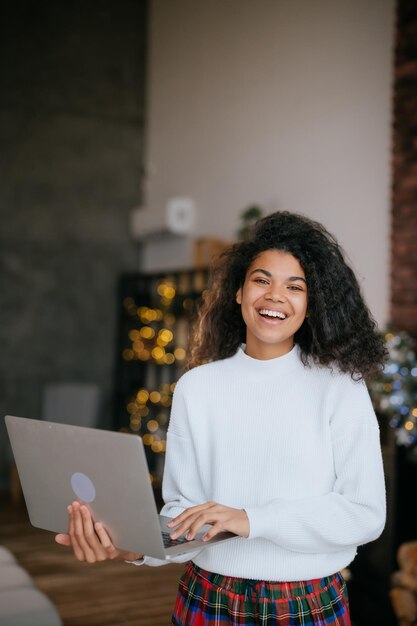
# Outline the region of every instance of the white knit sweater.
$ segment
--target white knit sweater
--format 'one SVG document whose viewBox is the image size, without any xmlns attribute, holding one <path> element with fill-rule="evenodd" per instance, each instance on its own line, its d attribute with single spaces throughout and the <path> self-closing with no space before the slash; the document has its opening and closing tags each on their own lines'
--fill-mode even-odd
<svg viewBox="0 0 417 626">
<path fill-rule="evenodd" d="M 173 517 L 192 505 L 210 501 L 246 510 L 250 525 L 250 538 L 238 538 L 174 559 L 180 561 L 192 559 L 198 566 L 219 574 L 255 579 L 289 581 L 319 578 L 335 573 L 353 560 L 358 545 L 372 541 L 381 534 L 385 521 L 385 488 L 377 422 L 365 384 L 353 381 L 349 375 L 314 365 L 305 367 L 301 362 L 297 345 L 286 355 L 270 360 L 257 360 L 246 355 L 242 346 L 234 356 L 198 367 L 186 373 L 178 382 L 175 390 L 168 435 L 163 490 L 165 505 L 161 513 Z M 167 562 L 146 557 L 142 562 L 156 566 Z"/>
</svg>

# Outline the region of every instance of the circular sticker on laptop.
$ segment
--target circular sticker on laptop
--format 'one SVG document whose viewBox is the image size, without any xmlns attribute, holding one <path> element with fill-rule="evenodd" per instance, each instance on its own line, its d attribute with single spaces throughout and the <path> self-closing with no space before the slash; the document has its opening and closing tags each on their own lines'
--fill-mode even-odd
<svg viewBox="0 0 417 626">
<path fill-rule="evenodd" d="M 86 475 L 79 472 L 75 472 L 71 477 L 71 485 L 74 492 L 78 498 L 85 502 L 93 502 L 96 496 L 96 491 L 93 483 L 90 478 Z"/>
</svg>

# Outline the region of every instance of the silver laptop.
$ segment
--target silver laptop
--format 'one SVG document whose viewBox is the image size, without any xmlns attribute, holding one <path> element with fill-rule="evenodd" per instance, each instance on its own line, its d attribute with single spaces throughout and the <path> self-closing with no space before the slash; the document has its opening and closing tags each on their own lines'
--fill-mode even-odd
<svg viewBox="0 0 417 626">
<path fill-rule="evenodd" d="M 139 436 L 6 415 L 5 420 L 15 459 L 30 520 L 33 526 L 60 533 L 66 533 L 68 528 L 67 506 L 74 500 L 88 504 L 94 520 L 102 522 L 111 537 L 113 544 L 119 548 L 161 559 L 169 559 L 173 556 L 236 537 L 231 533 L 221 533 L 208 542 L 203 542 L 202 537 L 208 526 L 204 527 L 191 542 L 182 537 L 172 541 L 168 535 L 173 530 L 166 527 L 171 518 L 159 516 L 150 480 L 143 442 Z"/>
</svg>

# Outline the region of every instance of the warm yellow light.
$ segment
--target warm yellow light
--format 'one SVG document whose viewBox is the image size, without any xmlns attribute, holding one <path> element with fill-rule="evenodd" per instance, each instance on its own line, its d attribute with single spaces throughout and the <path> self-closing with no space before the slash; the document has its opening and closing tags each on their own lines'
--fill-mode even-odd
<svg viewBox="0 0 417 626">
<path fill-rule="evenodd" d="M 151 448 L 154 453 L 159 453 L 163 451 L 163 447 L 162 442 L 156 441 L 151 444 Z"/>
<path fill-rule="evenodd" d="M 139 409 L 139 413 L 142 417 L 146 417 L 149 413 L 149 410 L 147 406 L 141 406 Z"/>
<path fill-rule="evenodd" d="M 137 412 L 139 408 L 136 402 L 129 402 L 127 406 L 127 411 L 131 414 L 132 414 Z"/>
<path fill-rule="evenodd" d="M 135 341 L 132 345 L 132 347 L 135 353 L 140 353 L 144 348 L 144 343 L 141 341 Z"/>
<path fill-rule="evenodd" d="M 150 432 L 155 432 L 159 429 L 159 425 L 157 421 L 155 420 L 149 420 L 147 424 L 147 427 Z"/>
<path fill-rule="evenodd" d="M 389 333 L 385 334 L 385 339 L 388 341 L 392 339 L 393 339 L 394 335 L 392 333 Z"/>
<path fill-rule="evenodd" d="M 177 360 L 182 360 L 184 359 L 186 355 L 186 351 L 182 348 L 176 348 L 174 351 L 174 355 Z"/>
<path fill-rule="evenodd" d="M 160 283 L 157 288 L 157 292 L 162 298 L 166 298 L 168 300 L 172 300 L 175 296 L 175 289 L 172 285 L 165 283 Z"/>
<path fill-rule="evenodd" d="M 158 361 L 164 358 L 165 352 L 165 351 L 162 347 L 158 346 L 157 346 L 152 350 L 151 354 L 153 358 L 157 361 Z"/>
<path fill-rule="evenodd" d="M 140 335 L 145 339 L 152 339 L 155 335 L 155 333 L 154 329 L 148 326 L 143 326 L 140 330 Z"/>
<path fill-rule="evenodd" d="M 161 398 L 161 394 L 157 391 L 152 391 L 150 394 L 149 399 L 150 397 L 151 402 L 156 404 L 156 403 L 160 402 Z"/>
<path fill-rule="evenodd" d="M 173 353 L 167 353 L 164 358 L 164 360 L 165 364 L 170 365 L 174 363 L 175 361 L 175 357 Z"/>
<path fill-rule="evenodd" d="M 163 316 L 163 312 L 160 309 L 156 309 L 155 312 L 156 315 L 155 320 L 158 321 L 162 320 Z"/>
<path fill-rule="evenodd" d="M 139 330 L 135 329 L 132 329 L 129 333 L 128 335 L 130 340 L 133 342 L 134 342 L 140 339 L 140 334 Z"/>
<path fill-rule="evenodd" d="M 169 396 L 165 395 L 163 395 L 161 399 L 161 402 L 162 406 L 167 407 L 169 407 L 171 404 L 171 400 Z"/>
<path fill-rule="evenodd" d="M 126 349 L 122 351 L 122 356 L 124 360 L 129 361 L 133 359 L 134 357 L 134 352 L 130 349 Z"/>
<path fill-rule="evenodd" d="M 154 436 L 150 434 L 145 434 L 143 437 L 143 443 L 148 446 L 152 444 L 154 440 Z"/>
<path fill-rule="evenodd" d="M 417 417 L 417 408 L 414 408 L 412 411 L 412 415 L 415 417 Z"/>
<path fill-rule="evenodd" d="M 173 337 L 174 336 L 172 331 L 164 328 L 165 329 L 161 329 L 158 334 L 159 334 L 160 339 L 166 343 L 168 343 L 172 341 Z"/>
<path fill-rule="evenodd" d="M 175 290 L 172 286 L 166 286 L 165 293 L 163 294 L 166 299 L 172 300 L 175 296 L 176 291 Z"/>
<path fill-rule="evenodd" d="M 175 382 L 171 384 L 170 387 L 171 392 L 174 392 L 176 384 Z"/>
<path fill-rule="evenodd" d="M 145 361 L 149 360 L 150 356 L 150 352 L 147 350 L 143 350 L 139 353 L 138 357 L 140 360 Z"/>
<path fill-rule="evenodd" d="M 146 307 L 142 307 L 140 310 L 140 317 L 143 322 L 146 323 L 154 321 L 157 319 L 158 315 L 156 311 L 150 308 Z"/>
<path fill-rule="evenodd" d="M 385 392 L 389 392 L 392 391 L 392 385 L 388 383 L 385 383 L 383 387 Z"/>
<path fill-rule="evenodd" d="M 414 422 L 413 422 L 409 420 L 404 425 L 405 429 L 407 429 L 409 431 L 413 430 L 414 426 Z"/>
<path fill-rule="evenodd" d="M 146 404 L 149 398 L 149 392 L 145 389 L 140 389 L 137 394 L 136 397 L 137 401 L 141 404 Z"/>
</svg>

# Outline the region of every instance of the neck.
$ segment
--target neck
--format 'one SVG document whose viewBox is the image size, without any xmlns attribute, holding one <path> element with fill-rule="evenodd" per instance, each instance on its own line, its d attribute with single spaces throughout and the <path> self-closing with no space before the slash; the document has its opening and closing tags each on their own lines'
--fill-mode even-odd
<svg viewBox="0 0 417 626">
<path fill-rule="evenodd" d="M 252 358 L 260 360 L 268 360 L 277 358 L 290 352 L 294 346 L 293 338 L 285 342 L 277 344 L 273 344 L 259 343 L 248 337 L 245 350 L 245 353 Z"/>
</svg>

